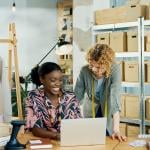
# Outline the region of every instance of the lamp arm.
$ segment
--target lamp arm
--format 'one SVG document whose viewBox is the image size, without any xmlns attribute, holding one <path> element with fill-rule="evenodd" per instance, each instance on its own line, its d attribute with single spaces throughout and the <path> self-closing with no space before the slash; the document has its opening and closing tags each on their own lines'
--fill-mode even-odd
<svg viewBox="0 0 150 150">
<path fill-rule="evenodd" d="M 50 54 L 59 43 L 59 41 L 55 43 L 55 44 L 46 54 L 37 64 L 36 66 L 40 65 L 43 60 Z M 30 74 L 30 73 L 26 76 L 26 80 L 29 78 Z"/>
<path fill-rule="evenodd" d="M 51 51 L 48 51 L 46 55 L 37 63 L 37 65 L 41 65 L 39 64 L 49 55 L 58 44 L 58 42 L 49 50 Z"/>
</svg>

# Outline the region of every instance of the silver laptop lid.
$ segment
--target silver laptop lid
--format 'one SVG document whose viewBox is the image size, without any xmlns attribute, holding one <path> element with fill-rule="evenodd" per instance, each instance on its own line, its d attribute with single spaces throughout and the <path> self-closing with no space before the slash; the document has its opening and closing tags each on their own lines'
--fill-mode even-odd
<svg viewBox="0 0 150 150">
<path fill-rule="evenodd" d="M 80 119 L 66 119 L 61 121 L 61 146 L 69 146 L 86 145 L 92 145 L 101 144 L 105 144 L 106 134 L 106 118 L 82 118 Z"/>
</svg>

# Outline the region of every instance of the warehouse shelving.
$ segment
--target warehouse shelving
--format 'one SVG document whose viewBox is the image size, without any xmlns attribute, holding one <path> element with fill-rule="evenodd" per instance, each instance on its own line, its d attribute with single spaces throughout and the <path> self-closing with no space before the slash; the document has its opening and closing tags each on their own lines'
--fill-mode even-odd
<svg viewBox="0 0 150 150">
<path fill-rule="evenodd" d="M 138 59 L 139 65 L 139 82 L 122 82 L 122 87 L 125 88 L 130 88 L 128 87 L 134 88 L 138 88 L 139 93 L 138 94 L 140 101 L 140 119 L 133 119 L 125 118 L 121 118 L 121 122 L 137 124 L 140 125 L 140 131 L 141 133 L 145 133 L 145 126 L 150 126 L 150 121 L 145 120 L 145 96 L 148 96 L 146 95 L 145 94 L 145 88 L 150 87 L 150 83 L 145 83 L 144 76 L 144 62 L 145 58 L 150 58 L 150 52 L 144 52 L 144 32 L 145 26 L 146 26 L 150 27 L 150 20 L 144 20 L 144 18 L 138 18 L 138 20 L 133 22 L 117 23 L 113 24 L 95 25 L 94 25 L 92 29 L 93 35 L 93 43 L 95 43 L 95 35 L 97 35 L 99 33 L 108 32 L 119 31 L 130 30 L 134 28 L 136 28 L 138 32 L 138 51 L 136 52 L 124 52 L 116 53 L 116 58 L 129 59 L 131 58 Z"/>
</svg>

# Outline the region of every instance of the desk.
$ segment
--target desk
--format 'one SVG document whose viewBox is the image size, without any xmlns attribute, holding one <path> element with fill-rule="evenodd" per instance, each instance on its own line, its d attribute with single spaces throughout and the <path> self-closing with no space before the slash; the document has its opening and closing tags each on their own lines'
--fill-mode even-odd
<svg viewBox="0 0 150 150">
<path fill-rule="evenodd" d="M 83 146 L 67 147 L 60 147 L 60 142 L 52 140 L 51 141 L 52 145 L 53 143 L 53 149 L 51 150 L 113 150 L 111 149 L 116 150 L 147 150 L 147 148 L 145 147 L 137 148 L 129 146 L 128 143 L 135 140 L 137 138 L 132 137 L 128 137 L 127 142 L 123 142 L 118 144 L 118 141 L 116 140 L 111 140 L 111 139 L 107 137 L 106 140 L 106 144 L 104 145 L 99 145 L 87 146 Z M 33 136 L 31 133 L 24 133 L 26 134 L 22 134 L 18 135 L 18 139 L 21 143 L 25 144 L 26 143 L 31 139 L 39 139 L 39 137 L 37 137 Z M 29 146 L 27 144 L 27 150 L 29 150 Z"/>
</svg>

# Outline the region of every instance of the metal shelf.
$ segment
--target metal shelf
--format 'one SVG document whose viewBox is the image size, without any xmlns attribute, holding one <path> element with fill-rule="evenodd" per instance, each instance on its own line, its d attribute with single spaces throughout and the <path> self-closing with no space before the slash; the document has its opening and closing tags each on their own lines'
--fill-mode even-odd
<svg viewBox="0 0 150 150">
<path fill-rule="evenodd" d="M 144 52 L 144 31 L 150 30 L 150 20 L 144 20 L 144 18 L 138 18 L 138 20 L 134 22 L 127 22 L 121 23 L 109 24 L 97 25 L 93 26 L 93 33 L 98 33 L 99 31 L 104 32 L 109 32 L 121 30 L 129 30 L 133 28 L 137 28 L 138 34 L 138 51 L 136 52 L 116 52 L 116 58 L 129 58 L 130 61 L 130 58 L 138 58 L 139 66 L 139 82 L 123 82 L 121 83 L 123 88 L 125 87 L 129 88 L 131 87 L 140 89 L 139 90 L 139 95 L 141 100 L 140 103 L 140 113 L 142 113 L 141 118 L 139 119 L 121 118 L 120 121 L 121 122 L 127 123 L 138 124 L 140 127 L 140 132 L 143 133 L 145 132 L 145 125 L 150 126 L 150 121 L 144 119 L 145 113 L 144 100 L 146 96 L 147 96 L 145 92 L 145 88 L 150 88 L 150 83 L 145 83 L 144 80 L 144 61 L 150 58 L 150 52 Z M 141 108 L 142 106 L 142 110 Z"/>
<path fill-rule="evenodd" d="M 124 81 L 121 83 L 122 87 L 139 87 L 139 82 L 126 82 Z M 150 83 L 146 82 L 144 83 L 144 87 L 148 87 L 146 88 L 150 87 Z"/>
<path fill-rule="evenodd" d="M 137 27 L 138 26 L 138 22 L 137 21 L 135 22 L 130 22 L 118 23 L 114 24 L 115 28 L 124 28 Z"/>
<path fill-rule="evenodd" d="M 122 87 L 139 87 L 139 82 L 124 82 L 124 81 L 121 83 Z"/>
<path fill-rule="evenodd" d="M 146 57 L 150 57 L 150 52 L 144 52 L 144 56 Z"/>
<path fill-rule="evenodd" d="M 140 125 L 141 121 L 140 119 L 134 119 L 126 118 L 122 118 L 121 117 L 120 122 L 125 123 L 129 123 L 136 124 Z"/>
<path fill-rule="evenodd" d="M 93 29 L 93 31 L 107 30 L 111 30 L 114 29 L 114 24 L 106 24 L 104 25 L 94 25 L 92 29 Z"/>
<path fill-rule="evenodd" d="M 144 26 L 149 26 L 150 24 L 150 20 L 144 20 Z"/>
<path fill-rule="evenodd" d="M 139 57 L 140 53 L 138 52 L 116 52 L 116 57 L 119 58 L 128 58 L 133 57 L 131 58 L 135 57 Z M 144 56 L 146 57 L 150 57 L 150 52 L 144 52 Z"/>
<path fill-rule="evenodd" d="M 98 25 L 94 25 L 92 29 L 93 29 L 93 31 L 108 30 L 112 30 L 121 28 L 125 28 L 136 27 L 138 26 L 138 22 L 126 22 L 124 23 L 120 23 L 110 24 Z"/>
<path fill-rule="evenodd" d="M 131 58 L 135 57 L 139 57 L 139 52 L 118 52 L 120 53 L 116 52 L 116 57 L 119 58 L 126 58 L 133 57 Z"/>
</svg>

